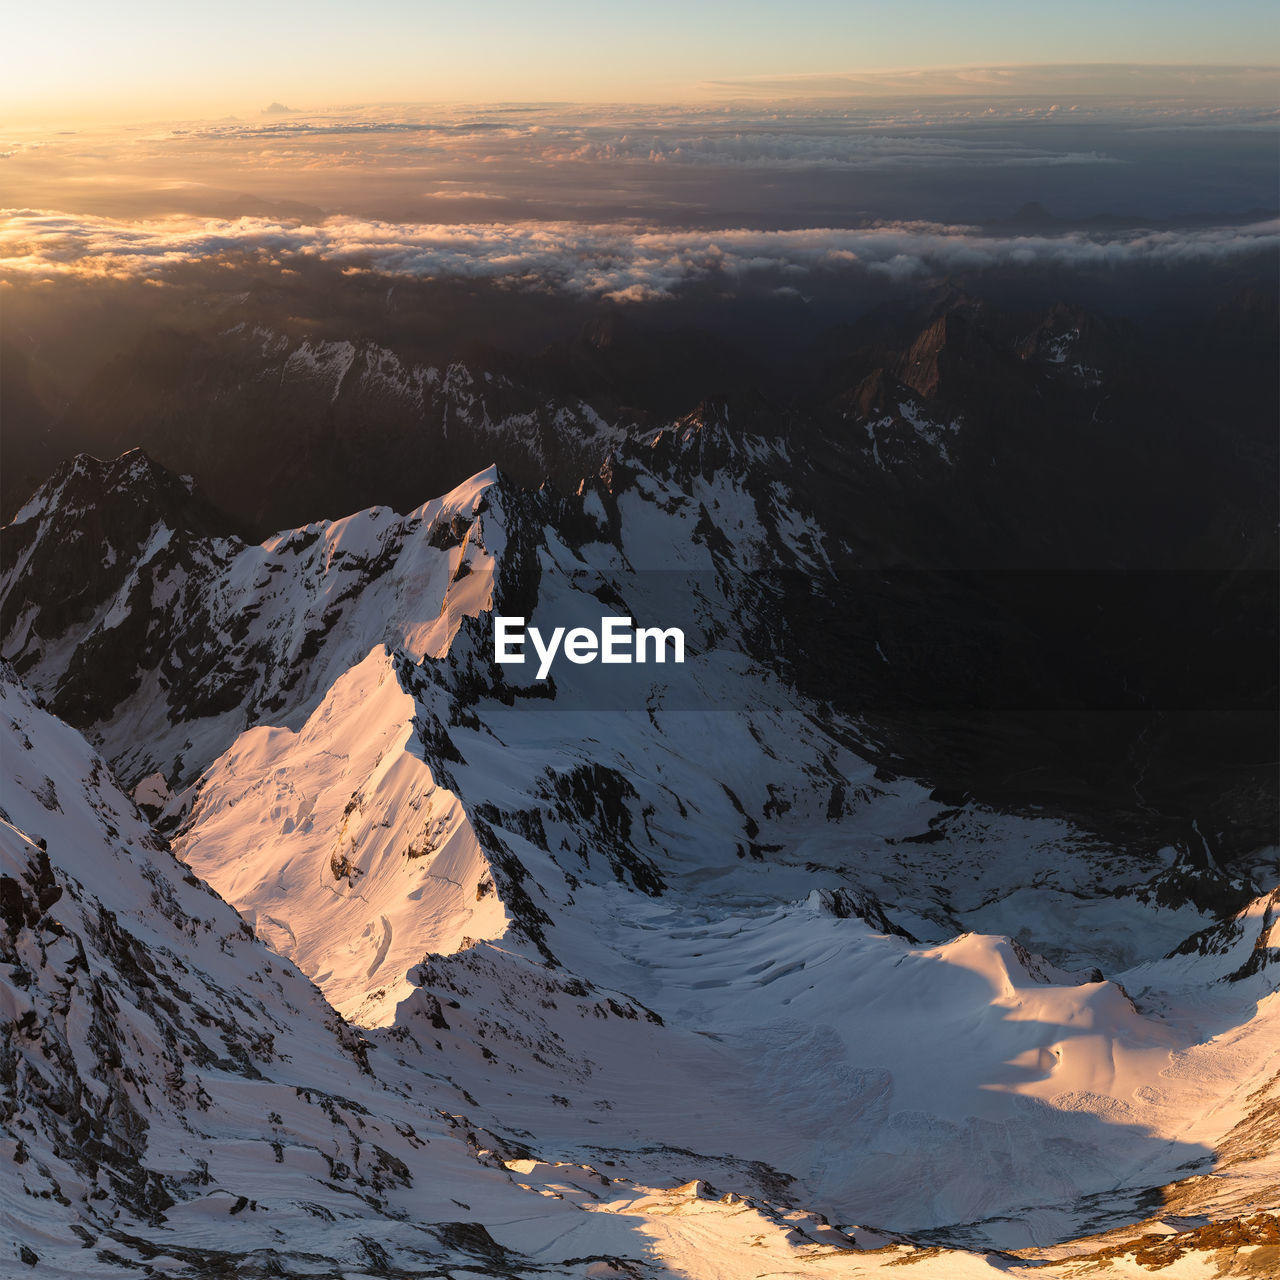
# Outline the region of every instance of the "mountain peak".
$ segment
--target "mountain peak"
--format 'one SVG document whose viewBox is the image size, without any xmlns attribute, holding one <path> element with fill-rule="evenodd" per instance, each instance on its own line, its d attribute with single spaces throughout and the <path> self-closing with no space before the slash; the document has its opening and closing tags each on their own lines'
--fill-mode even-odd
<svg viewBox="0 0 1280 1280">
<path fill-rule="evenodd" d="M 178 476 L 159 463 L 143 447 L 134 447 L 114 457 L 103 459 L 84 451 L 61 463 L 14 516 L 10 527 L 21 526 L 39 518 L 76 519 L 104 506 L 119 507 L 122 515 L 131 507 L 136 513 L 135 523 L 149 522 L 148 529 L 160 518 L 172 527 L 187 526 L 206 532 L 229 533 L 229 521 L 205 502 L 191 476 Z"/>
<path fill-rule="evenodd" d="M 1028 226 L 1047 226 L 1055 224 L 1062 220 L 1054 215 L 1039 201 L 1029 201 L 1021 206 L 1009 220 L 1010 223 Z"/>
</svg>

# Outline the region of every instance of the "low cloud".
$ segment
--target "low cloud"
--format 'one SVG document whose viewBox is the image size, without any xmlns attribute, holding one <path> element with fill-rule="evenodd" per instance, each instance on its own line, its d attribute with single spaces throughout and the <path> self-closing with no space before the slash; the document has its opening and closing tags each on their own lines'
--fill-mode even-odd
<svg viewBox="0 0 1280 1280">
<path fill-rule="evenodd" d="M 424 278 L 482 279 L 512 288 L 634 301 L 673 297 L 692 285 L 803 287 L 806 279 L 862 271 L 898 280 L 1005 266 L 1098 269 L 1213 262 L 1280 247 L 1280 220 L 1230 227 L 1091 233 L 992 235 L 973 227 L 923 223 L 893 223 L 852 230 L 821 228 L 761 231 L 729 228 L 716 231 L 659 230 L 570 222 L 527 222 L 445 225 L 335 217 L 316 224 L 248 217 L 226 220 L 171 217 L 146 222 L 19 209 L 0 216 L 0 278 L 35 280 L 69 275 L 160 278 L 177 265 L 246 255 L 283 265 L 295 257 L 324 259 L 350 270 Z"/>
<path fill-rule="evenodd" d="M 673 121 L 593 121 L 529 119 L 366 119 L 356 116 L 177 127 L 153 140 L 188 145 L 270 144 L 274 149 L 289 144 L 310 149 L 319 163 L 347 138 L 360 138 L 362 148 L 374 147 L 380 160 L 403 164 L 431 156 L 436 164 L 445 153 L 455 162 L 504 163 L 521 167 L 666 164 L 749 169 L 899 169 L 952 167 L 1028 167 L 1120 163 L 1097 150 L 1070 150 L 985 137 L 974 140 L 917 134 L 884 115 L 874 125 L 810 114 L 779 121 L 682 121 L 677 111 Z"/>
<path fill-rule="evenodd" d="M 1280 69 L 1274 65 L 1174 65 L 1106 63 L 1074 63 L 902 68 L 825 73 L 763 75 L 751 78 L 705 82 L 703 89 L 740 99 L 921 96 L 932 97 L 980 96 L 1033 99 L 1062 94 L 1168 100 L 1183 110 L 1189 102 L 1260 102 L 1274 106 L 1280 86 Z"/>
<path fill-rule="evenodd" d="M 538 158 L 547 162 L 648 163 L 790 169 L 823 168 L 881 169 L 968 166 L 1042 166 L 1120 163 L 1112 157 L 1093 151 L 1057 151 L 1002 142 L 870 133 L 819 135 L 755 131 L 745 132 L 687 134 L 630 132 L 615 136 L 560 139 L 540 150 Z"/>
<path fill-rule="evenodd" d="M 516 133 L 507 124 L 482 120 L 468 120 L 456 123 L 433 121 L 362 119 L 355 115 L 257 123 L 245 123 L 233 120 L 173 127 L 157 137 L 190 140 L 233 141 L 244 139 L 362 136 L 417 134 L 428 136 L 438 134 L 463 136 L 487 134 L 494 131 Z M 282 107 L 279 112 L 265 110 L 260 114 L 293 114 L 293 108 Z"/>
<path fill-rule="evenodd" d="M 472 200 L 505 201 L 509 198 L 502 195 L 497 195 L 481 190 L 456 190 L 449 187 L 423 192 L 424 197 L 435 200 Z"/>
<path fill-rule="evenodd" d="M 321 221 L 324 214 L 395 222 L 475 221 L 481 209 L 465 199 L 507 200 L 511 218 L 598 225 L 625 219 L 665 225 L 789 227 L 911 218 L 987 223 L 1035 200 L 1068 219 L 1122 213 L 1158 224 L 1191 211 L 1215 217 L 1274 207 L 1274 149 L 1268 133 L 1280 122 L 1275 106 L 1061 98 L 970 96 L 954 99 L 919 97 L 791 103 L 590 108 L 379 106 L 245 120 L 200 121 L 27 138 L 12 133 L 0 146 L 10 204 L 119 218 L 272 216 Z M 1204 146 L 1209 131 L 1222 131 L 1221 145 Z"/>
</svg>

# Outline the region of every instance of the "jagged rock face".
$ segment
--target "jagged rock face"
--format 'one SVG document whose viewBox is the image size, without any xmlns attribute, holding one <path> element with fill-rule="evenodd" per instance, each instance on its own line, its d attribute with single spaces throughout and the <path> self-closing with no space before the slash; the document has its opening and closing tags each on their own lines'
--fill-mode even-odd
<svg viewBox="0 0 1280 1280">
<path fill-rule="evenodd" d="M 104 1276 L 158 1262 L 175 1273 L 287 1274 L 319 1256 L 341 1267 L 423 1275 L 426 1267 L 462 1264 L 491 1275 L 496 1247 L 461 1201 L 489 1186 L 501 1201 L 510 1183 L 481 1162 L 432 1107 L 412 1100 L 392 1070 L 373 1080 L 370 1042 L 340 1019 L 296 968 L 263 945 L 239 916 L 161 847 L 83 738 L 35 707 L 7 672 L 0 687 L 7 778 L 0 836 L 0 945 L 4 1040 L 0 1061 L 0 1124 L 6 1156 L 4 1271 L 16 1275 L 20 1261 L 51 1275 L 80 1274 L 87 1248 Z M 435 1105 L 453 1111 L 461 1095 L 440 1083 L 430 1088 Z M 351 1205 L 359 1205 L 359 1228 L 349 1226 Z"/>
<path fill-rule="evenodd" d="M 460 489 L 401 518 L 384 508 L 279 534 L 258 547 L 210 534 L 171 498 L 182 485 L 137 451 L 109 465 L 80 459 L 38 492 L 6 532 L 7 569 L 4 580 L 5 655 L 59 714 L 100 735 L 120 775 L 131 783 L 158 769 L 172 785 L 185 784 L 242 729 L 264 720 L 298 724 L 341 671 L 376 644 L 391 643 L 418 655 L 443 651 L 461 613 L 485 606 L 491 562 L 477 518 L 482 486 Z M 83 510 L 92 510 L 93 552 L 78 525 Z M 103 571 L 94 574 L 84 557 L 97 555 Z M 68 600 L 64 564 L 75 572 Z"/>
<path fill-rule="evenodd" d="M 188 484 L 153 463 L 143 452 L 137 450 L 106 463 L 84 455 L 60 467 L 6 529 L 2 562 L 5 575 L 14 585 L 5 598 L 6 617 L 21 622 L 37 612 L 45 635 L 54 639 L 74 625 L 87 620 L 130 581 L 138 561 L 162 550 L 176 530 L 196 531 L 203 513 Z M 24 652 L 17 652 L 17 667 L 21 668 Z"/>
<path fill-rule="evenodd" d="M 150 658 L 91 728 L 140 797 L 157 798 L 179 862 L 158 848 L 103 772 L 111 816 L 85 816 L 106 854 L 80 868 L 52 826 L 58 813 L 95 814 L 92 753 L 80 742 L 77 767 L 21 766 L 9 811 L 23 834 L 0 892 L 0 917 L 33 981 L 47 982 L 62 954 L 38 951 L 65 901 L 103 901 L 117 923 L 72 929 L 143 1014 L 182 1045 L 193 1001 L 214 1020 L 199 1086 L 212 1100 L 197 1149 L 176 1114 L 119 1077 L 139 1120 L 95 1113 L 83 1123 L 128 1132 L 143 1200 L 124 1202 L 111 1249 L 176 1230 L 187 1248 L 226 1249 L 226 1226 L 192 1226 L 180 1187 L 195 1163 L 148 1161 L 147 1152 L 193 1149 L 278 1266 L 296 1265 L 274 1235 L 281 1203 L 321 1205 L 319 1237 L 285 1227 L 325 1264 L 424 1275 L 457 1257 L 505 1274 L 625 1274 L 657 1232 L 659 1265 L 692 1273 L 706 1251 L 743 1250 L 743 1217 L 783 1268 L 810 1248 L 857 1252 L 850 1270 L 916 1256 L 900 1235 L 978 1249 L 1046 1244 L 1141 1217 L 1134 1204 L 1154 1186 L 1208 1169 L 1232 1125 L 1258 1126 L 1233 1101 L 1265 1085 L 1274 1044 L 1273 919 L 1259 903 L 1219 935 L 1196 886 L 1247 896 L 1206 847 L 1107 842 L 1051 814 L 1021 815 L 890 775 L 866 758 L 868 728 L 764 659 L 792 642 L 799 582 L 834 601 L 840 548 L 803 495 L 817 468 L 710 406 L 613 459 L 573 495 L 526 491 L 490 472 L 403 517 L 382 509 L 279 534 L 259 546 L 177 530 L 160 549 L 136 529 L 103 545 L 130 547 L 128 573 L 96 594 L 89 618 L 56 633 L 33 614 L 13 634 L 30 678 L 55 704 L 79 652 L 111 654 L 124 615 L 178 662 Z M 599 669 L 561 664 L 547 683 L 493 661 L 491 610 L 561 625 L 613 613 L 686 625 L 690 661 L 601 683 Z M 270 1028 L 275 1059 L 246 1040 L 267 962 L 292 975 L 209 891 L 183 880 L 183 863 L 206 876 L 366 1031 L 344 1028 L 304 980 Z M 31 569 L 58 509 L 48 492 L 23 515 L 36 529 L 5 590 L 33 592 Z M 50 720 L 27 706 L 9 719 L 16 755 L 44 759 Z M 553 1208 L 537 1263 L 505 1223 L 527 1223 L 530 1193 Z M 68 1075 L 51 1103 L 33 1079 L 22 1086 L 52 1154 Z M 1231 1175 L 1235 1204 L 1257 1206 L 1269 1165 L 1251 1155 Z M 91 1044 L 134 1071 L 150 1040 L 101 1032 Z M 152 935 L 129 887 L 144 845 L 157 918 Z M 317 1179 L 361 1196 L 358 1243 Z M 241 1080 L 303 1094 L 244 1104 Z M 653 1226 L 669 1216 L 697 1218 L 701 1242 Z M 273 1191 L 274 1140 L 282 1145 L 289 1195 Z M 223 944 L 250 959 L 233 972 L 218 969 Z M 981 1261 L 941 1252 L 937 1275 Z M 1213 1038 L 1237 1027 L 1230 1056 Z M 223 992 L 213 1004 L 191 972 Z"/>
<path fill-rule="evenodd" d="M 1188 848 L 1194 828 L 1224 866 L 1221 877 L 1188 879 L 1183 899 L 1229 913 L 1249 899 L 1251 861 L 1272 825 L 1253 752 L 1267 712 L 1242 718 L 1241 703 L 1257 696 L 1252 663 L 1214 667 L 1207 713 L 1185 715 L 1176 701 L 1188 678 L 1164 690 L 1157 658 L 1147 687 L 1134 687 L 1135 660 L 1159 607 L 1172 627 L 1184 600 L 1139 593 L 1131 580 L 1104 587 L 1112 611 L 1097 618 L 1092 588 L 1074 577 L 1027 583 L 1017 573 L 865 572 L 823 500 L 821 468 L 784 441 L 733 427 L 733 406 L 710 404 L 636 447 L 620 451 L 573 495 L 534 493 L 485 475 L 402 518 L 383 508 L 277 535 L 255 547 L 184 525 L 179 500 L 134 494 L 158 468 L 139 455 L 115 464 L 82 464 L 77 476 L 86 489 L 64 512 L 63 476 L 35 496 L 15 525 L 17 553 L 4 581 L 8 655 L 55 709 L 95 733 L 129 784 L 158 771 L 175 790 L 194 780 L 245 728 L 261 723 L 301 727 L 343 671 L 382 645 L 418 658 L 445 654 L 465 620 L 486 610 L 530 617 L 560 596 L 542 590 L 549 563 L 557 584 L 574 578 L 573 606 L 687 624 L 698 647 L 746 655 L 835 712 L 829 734 L 897 769 L 930 775 L 944 793 L 1007 804 L 1045 803 L 1143 851 L 1130 884 L 1151 875 L 1161 845 Z M 43 609 L 40 583 L 74 536 L 75 513 L 83 502 L 123 514 L 100 538 L 112 561 L 69 624 L 62 603 Z M 512 685 L 480 657 L 454 673 L 447 724 L 475 720 L 469 704 L 486 692 L 511 702 Z M 1189 777 L 1187 735 L 1194 729 L 1246 738 L 1213 763 L 1198 754 Z M 1211 632 L 1236 597 L 1213 581 L 1194 603 Z M 584 688 L 579 697 L 621 707 L 642 688 L 624 694 Z M 1247 589 L 1236 627 L 1248 629 L 1260 604 Z M 1148 694 L 1170 697 L 1172 710 L 1141 711 Z M 661 875 L 627 853 L 622 861 L 656 883 Z M 1237 632 L 1217 634 L 1195 673 Z M 736 843 L 752 856 L 767 843 L 748 833 Z M 1009 789 L 1007 776 L 1034 777 L 1030 790 Z M 828 802 L 843 781 L 827 778 Z"/>
<path fill-rule="evenodd" d="M 106 463 L 83 455 L 60 468 L 6 528 L 4 559 L 6 590 L 4 608 L 10 634 L 6 655 L 21 674 L 48 657 L 48 649 L 70 634 L 75 639 L 70 650 L 58 650 L 60 686 L 53 698 L 58 711 L 85 725 L 106 717 L 122 698 L 137 692 L 146 667 L 172 660 L 172 636 L 157 628 L 153 615 L 155 583 L 164 579 L 200 577 L 225 562 L 231 543 L 210 533 L 210 515 L 185 484 L 137 450 Z M 97 626 L 98 643 L 84 635 Z"/>
</svg>

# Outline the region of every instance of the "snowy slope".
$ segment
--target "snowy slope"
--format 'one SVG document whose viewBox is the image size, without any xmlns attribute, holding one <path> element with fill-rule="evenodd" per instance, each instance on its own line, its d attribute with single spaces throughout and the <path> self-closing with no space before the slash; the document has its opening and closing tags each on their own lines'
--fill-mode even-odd
<svg viewBox="0 0 1280 1280">
<path fill-rule="evenodd" d="M 451 1071 L 483 1085 L 481 1040 L 459 1043 L 440 1026 L 411 1017 L 367 1040 L 336 1017 L 295 969 L 253 937 L 234 912 L 181 869 L 155 841 L 84 739 L 42 712 L 6 677 L 2 690 L 6 759 L 20 762 L 4 792 L 3 875 L 4 1142 L 9 1158 L 1 1190 L 8 1274 L 125 1276 L 150 1268 L 165 1275 L 334 1275 L 561 1277 L 737 1277 L 800 1273 L 862 1278 L 910 1262 L 922 1277 L 1066 1275 L 1031 1259 L 947 1249 L 868 1227 L 833 1225 L 806 1203 L 804 1191 L 755 1161 L 700 1155 L 685 1144 L 616 1150 L 608 1145 L 626 1124 L 597 1109 L 591 1162 L 543 1155 L 532 1135 L 504 1136 L 477 1123 L 484 1102 L 445 1077 Z M 614 999 L 543 969 L 539 978 L 561 1011 L 589 1029 L 572 1051 L 581 1072 L 601 1045 L 598 1028 L 660 1027 Z M 607 1076 L 630 1085 L 632 1109 L 658 1116 L 675 1080 L 696 1084 L 696 1050 L 666 1078 L 643 1060 L 607 1063 Z M 572 1074 L 555 1072 L 569 1096 L 555 1110 L 568 1119 L 579 1106 Z M 684 1030 L 663 1049 L 719 1038 Z M 469 1015 L 444 1007 L 461 1027 Z"/>
<path fill-rule="evenodd" d="M 84 739 L 46 714 L 6 675 L 1 689 L 5 760 L 17 765 L 4 790 L 0 1003 L 6 1031 L 0 1132 L 7 1159 L 0 1192 L 3 1274 L 124 1276 L 148 1269 L 164 1275 L 375 1275 L 610 1276 L 723 1274 L 720 1263 L 741 1250 L 744 1213 L 773 1266 L 823 1255 L 841 1276 L 867 1273 L 851 1264 L 855 1241 L 786 1206 L 717 1200 L 701 1185 L 663 1190 L 541 1160 L 525 1145 L 485 1131 L 461 1111 L 476 1104 L 420 1062 L 408 1069 L 395 1055 L 416 1047 L 411 1033 L 374 1045 L 340 1020 L 296 969 L 258 941 L 237 915 L 163 851 Z M 668 1222 L 694 1213 L 697 1223 Z"/>
<path fill-rule="evenodd" d="M 495 475 L 487 472 L 402 517 L 382 507 L 289 531 L 253 546 L 186 527 L 173 503 L 155 504 L 139 527 L 104 529 L 105 550 L 118 570 L 89 588 L 72 621 L 35 606 L 51 570 L 82 550 L 84 505 L 110 503 L 111 513 L 141 509 L 162 470 L 136 450 L 108 464 L 84 456 L 65 466 L 33 497 L 6 532 L 13 558 L 0 590 L 8 629 L 3 652 L 37 692 L 87 727 L 129 782 L 159 770 L 173 787 L 188 781 L 247 726 L 262 721 L 299 727 L 332 683 L 376 644 L 393 643 L 418 656 L 443 652 L 461 617 L 487 606 L 492 562 L 477 515 Z"/>
<path fill-rule="evenodd" d="M 1274 1008 L 1240 1044 L 1231 1069 L 1209 1089 L 1197 1069 L 1182 1089 L 1155 1083 L 1197 1048 L 1208 1024 L 1179 1012 L 1186 993 L 1162 992 L 1159 1016 L 1137 1012 L 1124 990 L 1129 965 L 1159 956 L 1206 923 L 1196 911 L 1110 895 L 1103 862 L 1119 884 L 1124 861 L 1056 821 L 946 808 L 910 782 L 882 782 L 795 696 L 736 652 L 708 642 L 737 599 L 708 589 L 714 559 L 692 534 L 702 511 L 714 507 L 742 565 L 768 543 L 753 501 L 723 477 L 695 478 L 686 497 L 641 473 L 621 496 L 584 488 L 583 507 L 596 535 L 570 545 L 546 527 L 535 542 L 538 593 L 531 619 L 588 620 L 602 584 L 638 618 L 653 608 L 657 569 L 666 606 L 689 585 L 688 613 L 701 627 L 697 654 L 683 671 L 645 672 L 629 703 L 610 709 L 596 669 L 558 669 L 555 700 L 511 698 L 531 680 L 489 666 L 484 621 L 466 623 L 442 664 L 401 665 L 435 781 L 459 799 L 515 930 L 412 972 L 378 967 L 381 939 L 407 927 L 369 906 L 307 971 L 348 1008 L 397 979 L 425 985 L 395 1016 L 440 1043 L 464 1086 L 509 1127 L 552 1141 L 559 1159 L 587 1163 L 600 1145 L 638 1178 L 689 1171 L 670 1156 L 683 1148 L 734 1172 L 739 1194 L 792 1184 L 833 1220 L 915 1231 L 948 1228 L 1003 1247 L 1040 1244 L 1080 1229 L 1089 1199 L 1125 1186 L 1152 1187 L 1212 1161 L 1213 1128 L 1184 1141 L 1184 1119 L 1262 1081 L 1275 1046 Z M 198 869 L 239 864 L 258 883 L 293 844 L 279 836 L 267 861 L 242 855 L 245 839 L 224 798 L 246 793 L 231 753 L 209 770 L 178 849 Z M 404 856 L 392 859 L 401 896 L 421 890 L 410 925 L 424 942 L 458 890 L 446 881 L 415 879 Z M 1077 971 L 1065 974 L 1002 938 L 953 932 L 1000 923 Z M 283 894 L 280 921 L 296 932 L 317 915 L 313 900 Z M 511 551 L 518 555 L 530 529 L 502 501 Z M 845 908 L 872 921 L 841 920 L 814 904 L 840 888 Z M 1258 998 L 1225 986 L 1209 1021 Z M 403 810 L 388 805 L 389 845 L 404 844 Z M 1041 865 L 1034 886 L 1019 878 L 1031 850 Z M 935 945 L 882 935 L 893 925 Z M 941 838 L 913 842 L 944 817 Z M 976 1181 L 973 1162 L 1003 1171 Z M 1082 900 L 1077 886 L 1093 882 L 1098 896 Z M 497 599 L 516 587 L 497 574 Z M 330 807 L 354 792 L 334 789 Z"/>
<path fill-rule="evenodd" d="M 765 571 L 780 559 L 825 590 L 829 548 L 817 521 L 772 477 L 782 445 L 690 421 L 609 465 L 570 497 L 523 491 L 490 471 L 403 518 L 381 508 L 278 535 L 255 547 L 150 523 L 117 548 L 121 571 L 77 622 L 26 610 L 9 637 L 30 679 L 58 705 L 82 668 L 132 626 L 147 640 L 93 733 L 130 783 L 159 771 L 137 794 L 159 809 L 181 864 L 163 854 L 163 880 L 194 869 L 253 923 L 242 939 L 262 967 L 265 943 L 297 965 L 362 1032 L 345 1029 L 309 987 L 313 1024 L 325 1025 L 353 1079 L 329 1091 L 396 1118 L 382 1147 L 414 1171 L 399 1124 L 432 1138 L 487 1129 L 448 1166 L 471 1216 L 508 1250 L 495 1274 L 762 1275 L 797 1269 L 861 1276 L 910 1259 L 922 1275 L 1019 1274 L 1020 1263 L 984 1251 L 1018 1249 L 1030 1267 L 1091 1252 L 1120 1275 L 1140 1226 L 1180 1239 L 1197 1266 L 1225 1245 L 1194 1230 L 1272 1210 L 1270 1132 L 1280 1051 L 1274 894 L 1227 921 L 1157 889 L 1179 870 L 1175 850 L 1111 844 L 1048 815 L 1005 813 L 883 773 L 861 756 L 861 725 L 810 699 L 757 659 L 783 624 Z M 594 624 L 603 612 L 687 627 L 689 660 L 683 667 L 556 667 L 552 684 L 492 662 L 491 611 L 519 614 L 539 626 Z M 68 541 L 77 521 L 55 484 L 20 517 L 31 562 Z M 20 771 L 27 834 L 40 834 L 42 777 Z M 93 755 L 80 743 L 83 760 L 55 779 L 58 797 L 84 789 Z M 115 849 L 129 803 L 118 797 L 110 832 L 96 829 L 89 847 Z M 34 599 L 30 569 L 18 566 L 4 589 Z M 253 976 L 216 970 L 221 991 L 238 992 Z M 390 1252 L 402 1236 L 380 1225 L 369 1234 Z M 1156 1203 L 1178 1206 L 1171 1223 L 1152 1227 Z M 14 724 L 53 724 L 26 704 Z M 134 895 L 119 874 L 101 893 Z M 316 1257 L 348 1257 L 324 1239 Z"/>
<path fill-rule="evenodd" d="M 84 1274 L 85 1248 L 108 1275 L 157 1257 L 168 1273 L 196 1265 L 291 1267 L 290 1258 L 322 1254 L 358 1270 L 387 1257 L 412 1261 L 449 1256 L 440 1224 L 467 1221 L 464 1187 L 506 1194 L 506 1180 L 485 1167 L 439 1115 L 398 1087 L 370 1076 L 364 1037 L 342 1022 L 301 974 L 257 939 L 236 913 L 162 849 L 81 735 L 38 710 L 7 675 L 1 690 L 8 777 L 3 795 L 5 1088 L 4 1270 L 13 1275 L 19 1256 L 49 1275 Z M 421 1081 L 447 1109 L 456 1093 Z"/>
<path fill-rule="evenodd" d="M 1004 1247 L 1049 1243 L 1100 1213 L 1092 1198 L 1142 1190 L 1212 1167 L 1212 1147 L 1239 1118 L 1238 1101 L 1276 1073 L 1277 1027 L 1274 968 L 1204 993 L 1205 974 L 1182 970 L 1154 979 L 1140 967 L 1143 1006 L 1136 1010 L 1124 990 L 1134 973 L 1061 972 L 1005 939 L 973 934 L 937 945 L 915 945 L 886 931 L 896 924 L 946 937 L 937 923 L 871 896 L 884 829 L 911 831 L 910 797 L 861 779 L 869 794 L 847 824 L 789 811 L 756 824 L 767 858 L 739 857 L 744 823 L 719 778 L 753 809 L 762 797 L 790 806 L 809 743 L 793 737 L 786 762 L 767 756 L 767 689 L 759 689 L 756 708 L 735 735 L 734 717 L 719 714 L 711 734 L 697 713 L 629 717 L 582 713 L 524 718 L 480 705 L 479 718 L 496 733 L 450 729 L 450 742 L 467 763 L 448 766 L 462 797 L 490 796 L 488 844 L 520 858 L 544 915 L 539 937 L 566 969 L 590 982 L 595 1007 L 586 1026 L 528 960 L 485 946 L 431 964 L 422 977 L 432 1000 L 400 1014 L 413 1026 L 453 998 L 461 1007 L 434 1036 L 465 1065 L 467 1088 L 513 1127 L 563 1138 L 559 1158 L 576 1159 L 626 1134 L 626 1153 L 610 1156 L 634 1172 L 713 1159 L 758 1194 L 779 1178 L 833 1220 L 910 1231 L 945 1229 Z M 652 898 L 571 845 L 583 819 L 546 795 L 513 802 L 520 759 L 561 760 L 575 750 L 591 755 L 599 792 L 611 766 L 635 786 L 631 832 L 665 886 Z M 1060 933 L 1088 916 L 1054 922 L 1055 889 L 1020 894 L 1040 937 L 1077 957 L 1112 949 Z M 1032 844 L 1035 824 L 988 816 L 987 835 L 1008 871 Z M 1159 914 L 1135 902 L 1122 917 L 1131 935 L 1162 946 Z M 1212 1047 L 1221 1026 L 1238 1027 L 1229 1054 Z M 822 902 L 842 881 L 841 918 Z M 820 823 L 825 840 L 806 846 L 802 832 Z M 1188 1138 L 1190 1116 L 1214 1117 Z M 837 871 L 834 845 L 844 836 L 844 865 Z M 832 859 L 826 868 L 811 858 L 816 846 Z"/>
<path fill-rule="evenodd" d="M 391 659 L 380 646 L 338 680 L 300 731 L 262 726 L 246 731 L 202 778 L 196 814 L 181 843 L 181 858 L 244 914 L 261 938 L 312 976 L 340 1012 L 365 1026 L 391 1022 L 398 1002 L 412 989 L 405 976 L 428 952 L 455 952 L 465 938 L 497 939 L 505 932 L 506 918 L 486 860 L 456 796 L 436 784 L 426 763 L 412 750 L 414 702 L 401 688 Z"/>
</svg>

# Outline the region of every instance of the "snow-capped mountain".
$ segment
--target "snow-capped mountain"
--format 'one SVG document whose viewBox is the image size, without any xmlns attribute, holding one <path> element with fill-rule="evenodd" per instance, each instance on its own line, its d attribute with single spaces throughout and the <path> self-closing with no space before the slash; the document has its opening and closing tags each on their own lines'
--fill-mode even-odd
<svg viewBox="0 0 1280 1280">
<path fill-rule="evenodd" d="M 517 1217 L 523 1196 L 480 1138 L 453 1115 L 463 1096 L 437 1075 L 373 1069 L 374 1045 L 337 1015 L 296 967 L 265 946 L 237 913 L 173 858 L 114 783 L 107 765 L 74 730 L 47 715 L 7 673 L 2 687 L 7 781 L 3 819 L 4 1083 L 6 1274 L 82 1274 L 87 1260 L 103 1276 L 158 1263 L 172 1272 L 220 1265 L 233 1274 L 286 1274 L 317 1259 L 358 1272 L 458 1264 L 489 1275 L 507 1251 L 481 1228 L 468 1198 Z"/>
<path fill-rule="evenodd" d="M 781 1267 L 815 1254 L 836 1258 L 856 1247 L 855 1239 L 788 1203 L 711 1194 L 704 1183 L 644 1185 L 616 1172 L 539 1159 L 523 1140 L 486 1131 L 466 1090 L 447 1077 L 464 1064 L 445 1061 L 407 1025 L 376 1041 L 343 1021 L 293 965 L 258 940 L 242 918 L 162 847 L 84 738 L 41 710 L 7 672 L 0 687 L 7 777 L 0 829 L 0 941 L 5 1032 L 1 1125 L 8 1171 L 2 1186 L 5 1274 L 116 1276 L 150 1270 L 172 1275 L 441 1275 L 599 1277 L 679 1272 L 705 1249 L 722 1256 L 751 1247 Z"/>
<path fill-rule="evenodd" d="M 5 657 L 48 709 L 84 729 L 104 758 L 9 683 L 13 861 L 4 892 L 14 989 L 69 1043 L 63 986 L 47 956 L 83 937 L 84 973 L 139 1011 L 95 1058 L 59 1060 L 61 1088 L 86 1099 L 104 1071 L 148 1127 L 131 1141 L 132 1178 L 155 1188 L 147 1204 L 72 1181 L 59 1101 L 25 1049 L 9 1124 L 36 1123 L 63 1215 L 118 1267 L 158 1249 L 172 1269 L 224 1249 L 226 1267 L 426 1275 L 453 1267 L 513 1275 L 769 1274 L 805 1267 L 854 1276 L 912 1260 L 924 1275 L 1053 1274 L 1068 1255 L 1122 1266 L 1145 1231 L 1188 1253 L 1268 1243 L 1277 1054 L 1275 851 L 1256 844 L 1224 865 L 1215 834 L 1175 844 L 924 784 L 884 765 L 884 724 L 820 690 L 811 628 L 839 606 L 850 546 L 820 500 L 821 466 L 714 405 L 614 452 L 571 493 L 523 488 L 492 468 L 402 516 L 382 507 L 276 534 L 256 546 L 229 535 L 145 454 L 68 463 L 21 510 L 5 534 Z M 549 681 L 494 661 L 495 613 L 547 627 L 596 624 L 603 613 L 686 630 L 687 662 L 615 672 L 560 662 Z M 211 1039 L 206 1016 L 224 1042 L 184 1066 L 198 1115 L 144 1083 L 166 1078 L 159 1045 Z M 903 425 L 926 445 L 924 391 L 882 380 Z M 853 669 L 903 668 L 908 650 L 885 631 Z M 36 1213 L 14 1227 L 19 1245 L 44 1257 Z M 112 781 L 112 770 L 172 844 L 165 850 Z M 258 1235 L 238 1238 L 211 1215 L 223 1204 Z M 272 1056 L 249 1043 L 253 1029 L 278 1037 Z"/>
</svg>

